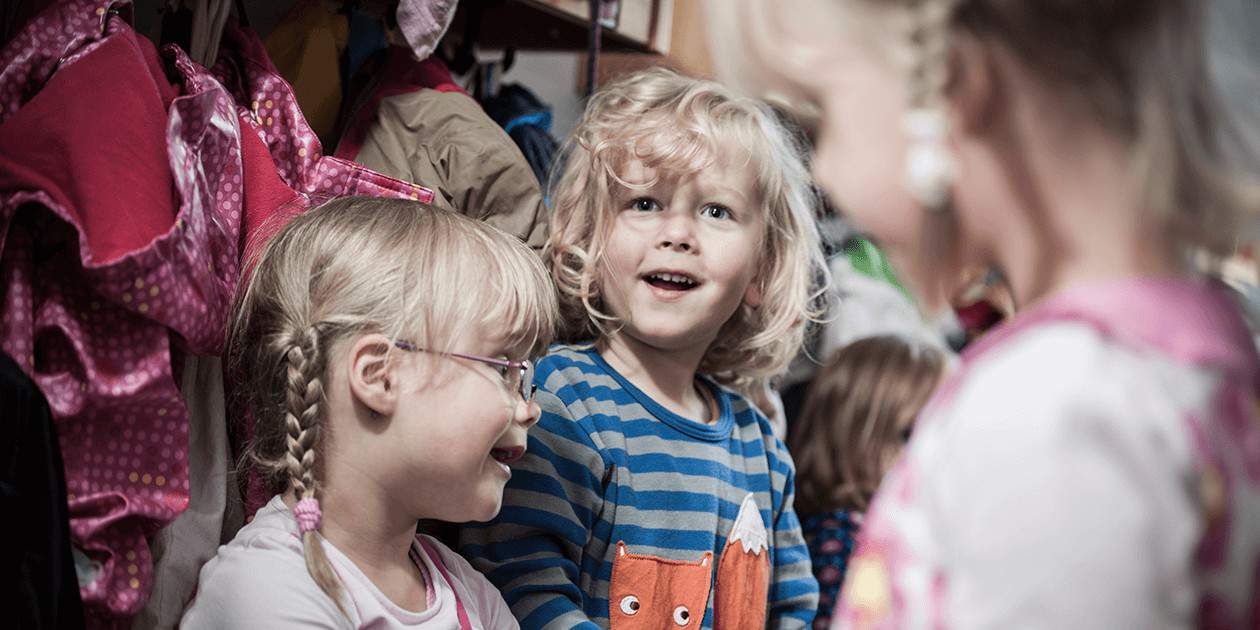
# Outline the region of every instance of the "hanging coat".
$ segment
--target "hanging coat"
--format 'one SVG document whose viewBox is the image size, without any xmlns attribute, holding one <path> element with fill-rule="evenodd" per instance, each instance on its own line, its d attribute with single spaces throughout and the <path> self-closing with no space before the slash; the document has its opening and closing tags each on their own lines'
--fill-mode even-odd
<svg viewBox="0 0 1260 630">
<path fill-rule="evenodd" d="M 479 104 L 454 83 L 446 65 L 435 56 L 417 63 L 408 48 L 393 47 L 377 75 L 378 79 L 355 102 L 336 154 L 406 181 L 422 182 L 435 187 L 434 205 L 482 220 L 520 238 L 538 250 L 546 240 L 547 215 L 539 184 L 522 154 L 509 136 L 486 114 Z"/>
</svg>

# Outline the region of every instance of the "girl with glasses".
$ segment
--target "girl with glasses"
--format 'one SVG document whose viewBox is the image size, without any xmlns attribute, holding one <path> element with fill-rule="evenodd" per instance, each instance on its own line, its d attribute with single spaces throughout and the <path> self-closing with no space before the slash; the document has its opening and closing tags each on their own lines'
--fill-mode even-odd
<svg viewBox="0 0 1260 630">
<path fill-rule="evenodd" d="M 415 535 L 419 519 L 452 521 L 489 520 L 499 511 L 504 486 L 526 447 L 525 433 L 540 413 L 532 398 L 530 357 L 546 349 L 557 317 L 555 294 L 536 254 L 516 239 L 486 224 L 410 201 L 347 197 L 324 204 L 287 224 L 266 244 L 238 299 L 230 333 L 232 366 L 241 375 L 255 427 L 249 455 L 276 495 L 201 571 L 198 592 L 180 626 L 187 628 L 249 627 L 516 628 L 516 623 L 496 589 L 462 559 L 433 538 Z"/>
<path fill-rule="evenodd" d="M 801 628 L 809 626 L 818 592 L 793 506 L 793 465 L 765 416 L 737 392 L 783 370 L 801 345 L 805 323 L 819 315 L 815 280 L 825 277 L 807 174 L 796 144 L 766 105 L 734 96 L 716 84 L 657 70 L 631 75 L 594 95 L 572 143 L 558 188 L 545 257 L 559 286 L 565 341 L 540 361 L 535 379 L 543 416 L 530 435 L 530 450 L 506 489 L 503 513 L 487 526 L 469 525 L 461 532 L 461 552 L 498 584 L 525 628 Z"/>
</svg>

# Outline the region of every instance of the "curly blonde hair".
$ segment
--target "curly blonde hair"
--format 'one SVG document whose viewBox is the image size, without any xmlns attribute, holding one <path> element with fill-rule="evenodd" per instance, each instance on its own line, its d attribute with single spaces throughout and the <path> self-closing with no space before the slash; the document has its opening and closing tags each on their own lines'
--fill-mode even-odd
<svg viewBox="0 0 1260 630">
<path fill-rule="evenodd" d="M 563 167 L 550 196 L 554 205 L 544 259 L 549 264 L 559 293 L 561 337 L 572 343 L 607 337 L 621 322 L 605 308 L 598 277 L 615 212 L 612 201 L 617 188 L 648 188 L 656 182 L 629 184 L 617 174 L 631 158 L 672 176 L 692 174 L 720 163 L 733 146 L 749 158 L 766 214 L 760 271 L 755 280 L 763 298 L 758 308 L 743 304 L 725 324 L 701 361 L 699 371 L 727 383 L 748 383 L 780 373 L 802 346 L 807 323 L 821 321 L 828 277 L 816 222 L 817 197 L 803 159 L 800 139 L 788 131 L 766 103 L 735 95 L 718 83 L 686 77 L 660 68 L 633 73 L 603 88 L 591 98 L 582 120 L 565 146 Z"/>
<path fill-rule="evenodd" d="M 260 251 L 238 295 L 229 331 L 231 367 L 243 382 L 243 396 L 255 425 L 247 456 L 261 471 L 270 491 L 279 494 L 293 489 L 297 499 L 320 496 L 318 454 L 323 451 L 327 435 L 324 386 L 328 367 L 339 347 L 361 335 L 377 333 L 414 342 L 426 348 L 449 351 L 456 341 L 480 330 L 502 335 L 507 352 L 520 356 L 535 356 L 545 351 L 553 334 L 557 316 L 554 292 L 537 255 L 517 239 L 482 222 L 412 201 L 363 197 L 335 199 L 301 215 L 279 229 Z M 302 535 L 307 567 L 316 582 L 341 608 L 339 583 L 313 530 Z"/>
</svg>

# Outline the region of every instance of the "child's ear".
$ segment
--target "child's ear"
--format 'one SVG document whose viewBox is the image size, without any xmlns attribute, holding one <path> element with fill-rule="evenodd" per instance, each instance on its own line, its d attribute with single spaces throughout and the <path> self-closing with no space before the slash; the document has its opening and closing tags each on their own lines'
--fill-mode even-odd
<svg viewBox="0 0 1260 630">
<path fill-rule="evenodd" d="M 397 405 L 398 393 L 390 363 L 392 343 L 383 335 L 373 334 L 359 337 L 350 348 L 348 353 L 349 369 L 348 381 L 353 398 L 376 415 L 391 415 Z"/>
<path fill-rule="evenodd" d="M 747 285 L 743 301 L 747 306 L 754 308 L 758 308 L 762 302 L 762 293 L 761 284 L 759 279 L 755 279 Z"/>
<path fill-rule="evenodd" d="M 982 43 L 970 37 L 960 37 L 955 40 L 953 52 L 949 92 L 957 114 L 957 122 L 963 132 L 971 134 L 978 134 L 994 121 L 994 109 L 1000 105 L 996 102 L 998 88 L 994 52 Z"/>
</svg>

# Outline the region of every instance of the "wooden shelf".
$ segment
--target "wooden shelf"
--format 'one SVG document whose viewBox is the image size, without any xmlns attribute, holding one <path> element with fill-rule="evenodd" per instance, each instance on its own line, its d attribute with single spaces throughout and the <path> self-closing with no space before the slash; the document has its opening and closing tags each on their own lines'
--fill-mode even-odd
<svg viewBox="0 0 1260 630">
<path fill-rule="evenodd" d="M 481 48 L 515 48 L 519 50 L 586 50 L 589 33 L 589 3 L 585 0 L 508 0 L 497 2 L 481 0 L 482 15 L 478 43 Z M 601 38 L 601 48 L 612 52 L 636 52 L 666 54 L 669 50 L 674 0 L 617 0 L 615 22 L 605 20 Z M 458 34 L 464 27 L 471 5 L 479 0 L 460 3 L 450 31 Z"/>
</svg>

